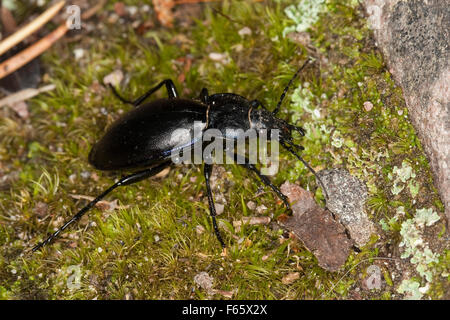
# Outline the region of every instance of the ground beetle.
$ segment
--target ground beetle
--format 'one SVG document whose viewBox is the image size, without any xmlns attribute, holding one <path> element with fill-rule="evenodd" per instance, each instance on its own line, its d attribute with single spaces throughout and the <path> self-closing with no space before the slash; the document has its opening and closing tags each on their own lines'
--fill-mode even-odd
<svg viewBox="0 0 450 320">
<path fill-rule="evenodd" d="M 191 128 L 197 120 L 206 123 L 205 129 L 212 128 L 224 131 L 230 128 L 246 130 L 251 128 L 271 130 L 278 129 L 280 133 L 279 143 L 303 163 L 317 177 L 316 173 L 302 158 L 297 152 L 305 148 L 293 143 L 292 132 L 296 131 L 304 137 L 304 129 L 290 124 L 283 120 L 276 117 L 286 93 L 294 80 L 311 60 L 307 60 L 297 71 L 286 86 L 274 111 L 270 112 L 257 100 L 249 100 L 239 95 L 231 93 L 220 93 L 209 95 L 206 88 L 202 89 L 198 100 L 180 99 L 172 80 L 165 80 L 134 101 L 130 101 L 120 96 L 111 84 L 112 92 L 123 102 L 132 105 L 136 108 L 128 112 L 115 122 L 100 141 L 95 144 L 89 154 L 89 163 L 99 170 L 141 170 L 122 178 L 89 203 L 59 229 L 32 249 L 33 252 L 50 242 L 69 226 L 78 220 L 99 201 L 112 191 L 118 187 L 135 183 L 155 175 L 171 164 L 171 153 L 178 144 L 171 136 L 172 131 L 178 128 Z M 216 214 L 212 192 L 210 185 L 210 178 L 212 171 L 212 164 L 204 163 L 204 173 L 210 212 L 215 233 L 221 245 L 225 246 L 216 222 Z M 245 162 L 243 166 L 252 171 L 279 196 L 289 210 L 290 208 L 287 199 L 275 185 L 252 164 Z M 168 98 L 156 100 L 146 104 L 142 104 L 148 97 L 163 86 L 167 88 Z M 225 137 L 232 140 L 237 137 Z M 325 193 L 322 182 L 318 179 Z"/>
</svg>

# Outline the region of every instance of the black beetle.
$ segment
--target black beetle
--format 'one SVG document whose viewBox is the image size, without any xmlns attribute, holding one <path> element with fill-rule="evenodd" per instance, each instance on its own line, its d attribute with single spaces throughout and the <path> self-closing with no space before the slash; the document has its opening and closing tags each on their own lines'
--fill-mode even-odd
<svg viewBox="0 0 450 320">
<path fill-rule="evenodd" d="M 283 120 L 276 117 L 285 96 L 292 82 L 311 60 L 307 60 L 297 71 L 286 86 L 274 111 L 270 112 L 257 100 L 249 100 L 239 95 L 231 93 L 221 93 L 209 95 L 206 87 L 202 89 L 198 100 L 180 99 L 172 80 L 165 80 L 134 101 L 130 101 L 121 97 L 114 88 L 110 85 L 113 92 L 122 102 L 132 105 L 136 108 L 128 112 L 114 123 L 99 142 L 95 144 L 89 155 L 89 163 L 99 170 L 130 170 L 141 168 L 141 170 L 122 178 L 102 193 L 83 208 L 59 229 L 32 249 L 33 252 L 50 242 L 70 225 L 79 219 L 98 202 L 117 187 L 132 184 L 157 174 L 172 163 L 171 154 L 180 142 L 170 138 L 173 131 L 179 128 L 186 128 L 193 129 L 194 122 L 198 121 L 206 124 L 204 129 L 213 128 L 224 132 L 231 128 L 246 130 L 251 128 L 271 130 L 278 129 L 280 133 L 279 142 L 282 146 L 299 159 L 317 177 L 316 173 L 295 150 L 303 150 L 302 146 L 295 145 L 292 139 L 292 132 L 296 131 L 304 136 L 304 129 L 290 124 Z M 216 214 L 213 197 L 210 185 L 210 177 L 212 170 L 212 165 L 204 162 L 204 173 L 210 212 L 215 233 L 221 245 L 225 247 L 216 222 Z M 244 161 L 243 166 L 256 173 L 263 183 L 270 187 L 281 199 L 289 210 L 290 208 L 286 196 L 275 186 L 271 183 L 269 178 L 261 173 L 254 165 Z M 164 99 L 158 99 L 149 103 L 142 104 L 148 97 L 163 86 L 167 88 L 168 98 Z M 318 179 L 325 193 L 322 182 Z M 237 137 L 227 137 L 227 139 L 234 139 Z"/>
</svg>

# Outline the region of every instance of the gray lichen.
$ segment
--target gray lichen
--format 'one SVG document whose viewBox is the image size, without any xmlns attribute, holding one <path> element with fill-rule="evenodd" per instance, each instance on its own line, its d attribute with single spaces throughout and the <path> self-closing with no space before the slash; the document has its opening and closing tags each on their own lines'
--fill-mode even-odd
<svg viewBox="0 0 450 320">
<path fill-rule="evenodd" d="M 367 189 L 365 184 L 345 170 L 341 169 L 322 170 L 318 174 L 325 186 L 329 197 L 326 202 L 328 209 L 336 215 L 348 230 L 352 239 L 355 241 L 358 246 L 362 246 L 369 241 L 371 234 L 375 232 L 375 228 L 373 224 L 369 219 L 365 211 L 364 206 L 367 199 Z"/>
</svg>

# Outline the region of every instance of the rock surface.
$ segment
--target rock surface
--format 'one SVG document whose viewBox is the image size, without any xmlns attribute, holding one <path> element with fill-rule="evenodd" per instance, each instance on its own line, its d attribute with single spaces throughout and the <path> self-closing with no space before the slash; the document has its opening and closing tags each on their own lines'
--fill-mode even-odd
<svg viewBox="0 0 450 320">
<path fill-rule="evenodd" d="M 326 202 L 327 208 L 332 212 L 347 229 L 350 233 L 350 237 L 354 240 L 358 247 L 365 245 L 370 239 L 371 235 L 376 232 L 375 226 L 369 219 L 365 211 L 364 207 L 368 196 L 365 184 L 344 169 L 333 169 L 318 171 L 318 175 L 322 181 L 327 191 L 329 197 Z"/>
<path fill-rule="evenodd" d="M 391 73 L 398 84 L 402 87 L 411 120 L 417 131 L 429 159 L 435 183 L 445 207 L 448 226 L 450 221 L 450 161 L 449 157 L 450 143 L 450 70 L 449 64 L 450 38 L 450 7 L 448 1 L 440 0 L 366 0 L 364 4 L 369 17 L 369 23 L 374 32 L 377 43 L 384 55 Z"/>
</svg>

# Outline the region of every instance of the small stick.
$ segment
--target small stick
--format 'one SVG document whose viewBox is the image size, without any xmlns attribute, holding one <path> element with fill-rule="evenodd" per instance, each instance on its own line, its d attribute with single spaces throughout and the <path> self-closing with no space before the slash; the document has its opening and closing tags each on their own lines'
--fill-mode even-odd
<svg viewBox="0 0 450 320">
<path fill-rule="evenodd" d="M 64 23 L 52 32 L 43 38 L 11 58 L 0 64 L 0 79 L 1 79 L 12 73 L 26 64 L 41 54 L 49 48 L 58 40 L 67 33 L 68 29 L 67 25 Z"/>
<path fill-rule="evenodd" d="M 96 14 L 98 10 L 99 10 L 106 4 L 107 0 L 100 0 L 96 5 L 89 9 L 87 9 L 83 14 L 82 12 L 81 19 L 83 20 L 87 20 L 89 19 Z"/>
<path fill-rule="evenodd" d="M 64 5 L 66 1 L 60 1 L 48 9 L 44 12 L 37 18 L 2 41 L 0 43 L 0 56 L 4 53 L 38 30 L 58 13 Z"/>
<path fill-rule="evenodd" d="M 12 73 L 20 68 L 44 52 L 54 44 L 58 40 L 66 34 L 69 29 L 66 23 L 62 23 L 59 27 L 49 34 L 43 38 L 11 58 L 7 60 L 0 64 L 0 79 L 1 79 Z M 81 19 L 88 19 L 94 15 L 106 2 L 106 0 L 102 0 L 96 5 L 82 14 Z"/>
<path fill-rule="evenodd" d="M 50 84 L 37 89 L 31 88 L 25 89 L 18 92 L 12 94 L 0 100 L 0 107 L 7 105 L 12 105 L 16 103 L 30 99 L 39 94 L 43 92 L 45 92 L 50 91 L 55 89 L 55 85 L 54 84 Z"/>
</svg>

